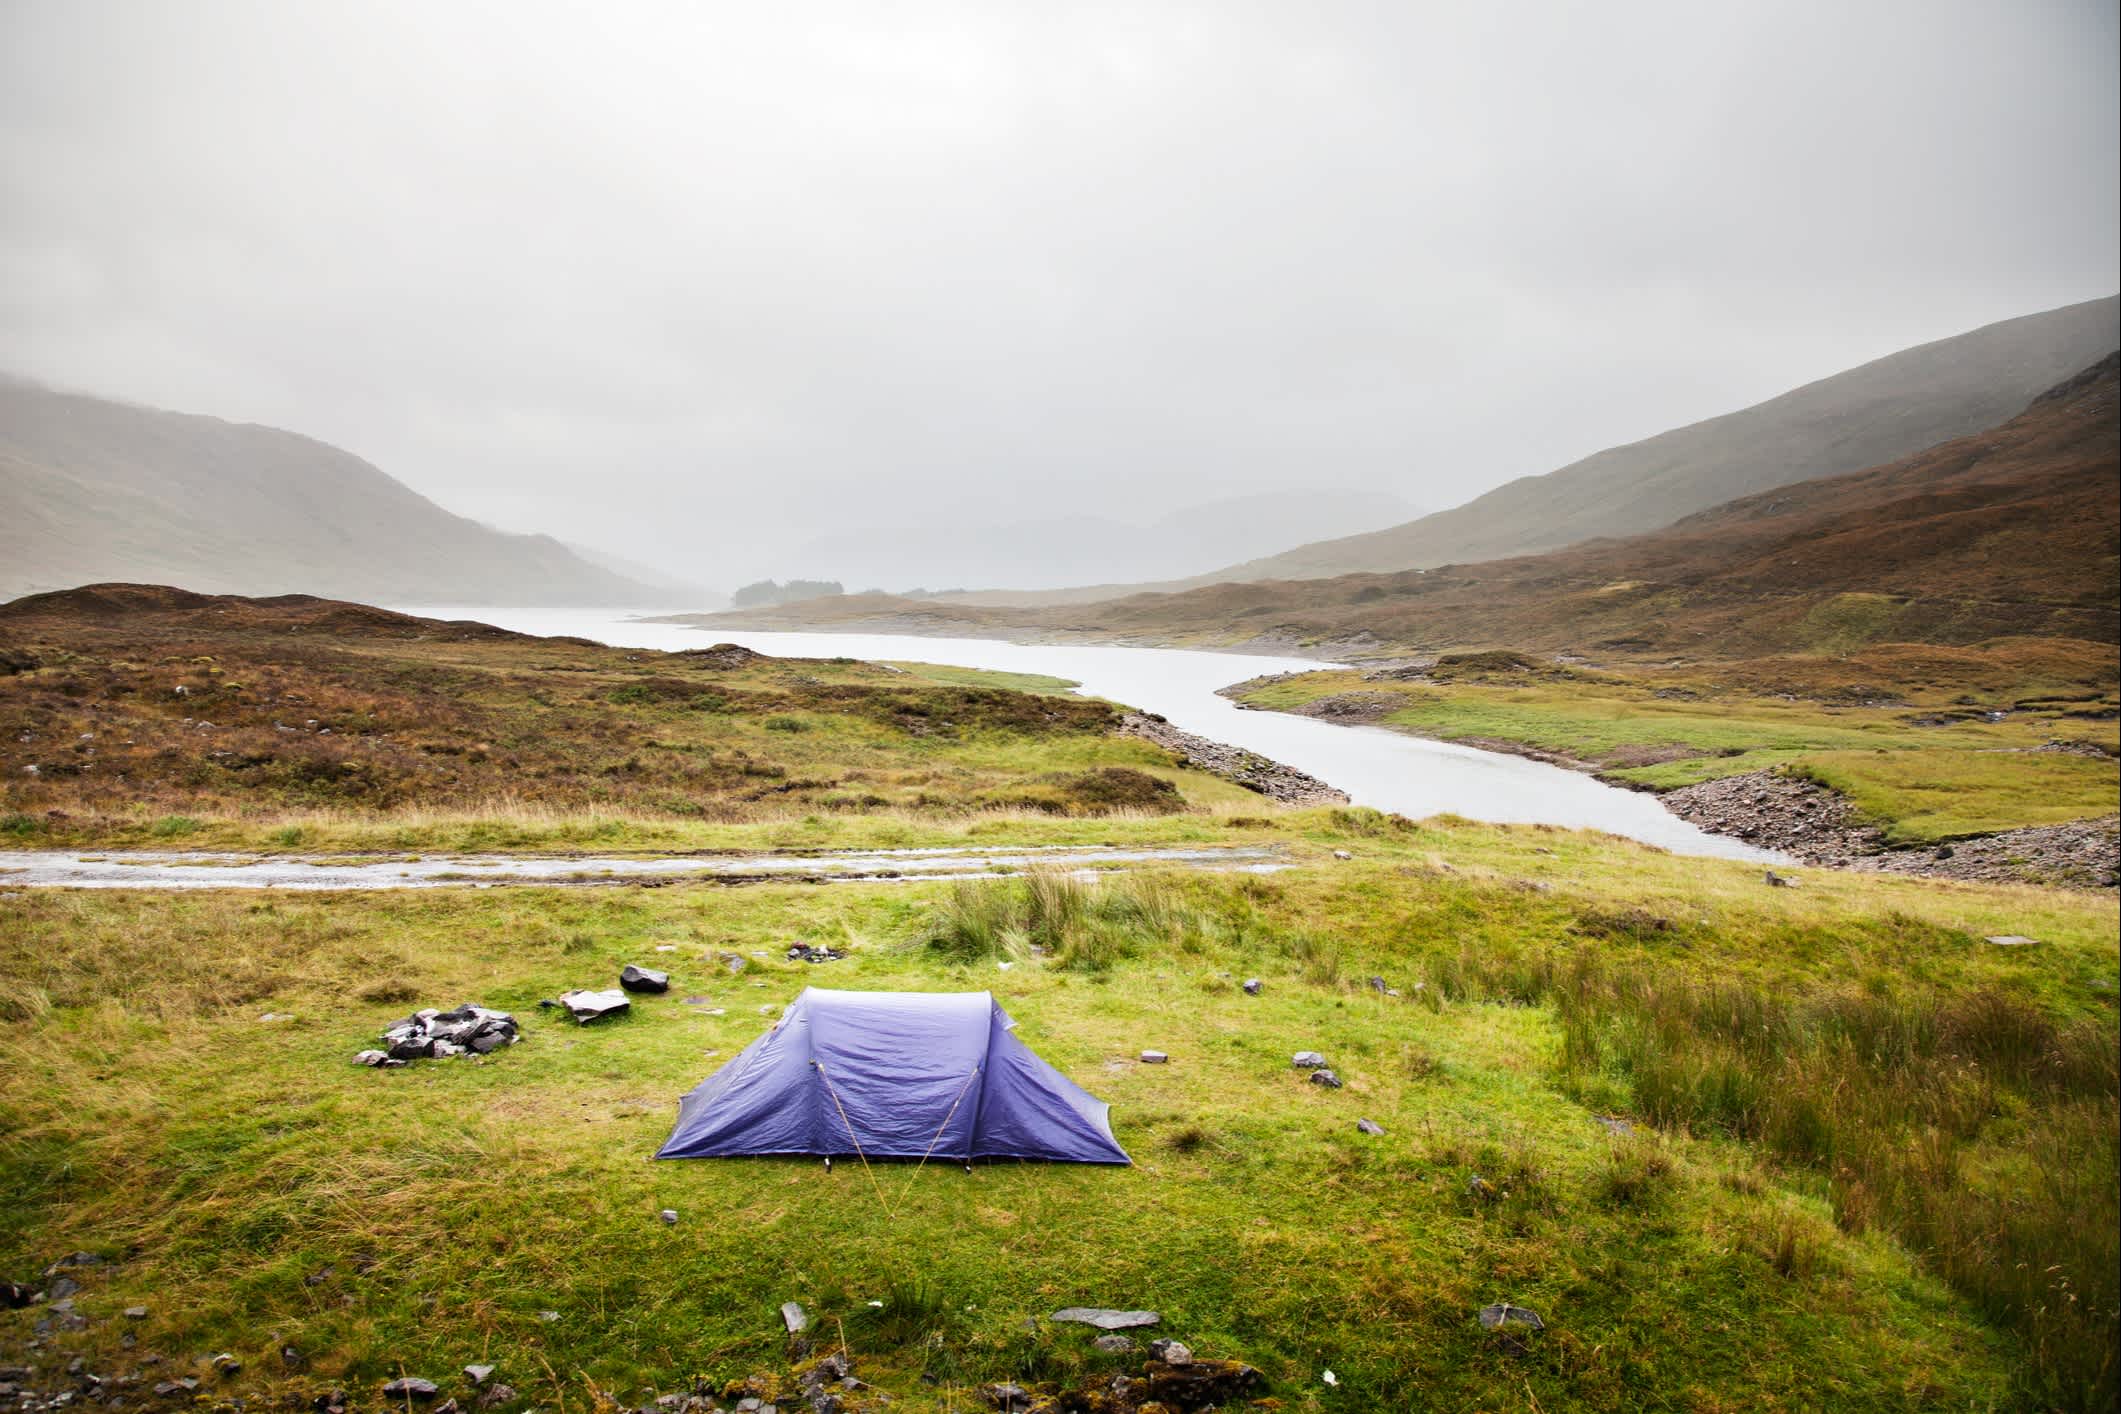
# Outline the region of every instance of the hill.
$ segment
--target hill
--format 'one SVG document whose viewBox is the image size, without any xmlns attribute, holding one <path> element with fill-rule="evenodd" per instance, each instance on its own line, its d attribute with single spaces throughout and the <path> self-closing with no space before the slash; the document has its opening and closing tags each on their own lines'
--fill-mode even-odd
<svg viewBox="0 0 2121 1414">
<path fill-rule="evenodd" d="M 1038 617 L 1049 627 L 1065 616 L 1108 633 L 1208 634 L 1240 625 L 1249 633 L 1316 641 L 1361 635 L 1404 649 L 1481 646 L 1720 657 L 1841 649 L 1878 641 L 1966 644 L 2009 634 L 2113 642 L 2121 590 L 2116 554 L 2121 378 L 2111 355 L 2002 425 L 1866 471 L 1818 479 L 1734 500 L 1651 534 L 1594 542 L 1554 553 L 1394 574 L 1217 586 L 1175 595 L 1144 595 L 1084 610 L 1056 610 Z"/>
<path fill-rule="evenodd" d="M 1263 644 L 1363 657 L 1488 646 L 1626 657 L 1679 654 L 1698 659 L 1845 650 L 1881 641 L 1965 646 L 2005 635 L 2112 643 L 2121 591 L 2116 552 L 2121 378 L 2114 355 L 2049 390 L 2004 424 L 1862 472 L 1811 480 L 1702 510 L 1661 531 L 1535 555 L 1406 572 L 1216 585 L 1172 594 L 1142 594 L 1094 605 L 1019 610 L 855 595 L 761 616 L 758 626 L 1045 637 L 1065 635 L 1220 646 Z"/>
<path fill-rule="evenodd" d="M 202 591 L 269 594 L 293 591 L 391 602 L 593 604 L 668 602 L 666 594 L 585 560 L 551 537 L 502 533 L 445 510 L 363 460 L 329 444 L 280 429 L 154 409 L 0 378 L 0 597 L 105 580 L 177 582 Z"/>
<path fill-rule="evenodd" d="M 1683 516 L 1758 491 L 1869 467 L 1993 425 L 2016 411 L 2036 394 L 2097 359 L 2121 341 L 2121 299 L 2108 297 L 2002 322 L 1881 358 L 1742 410 L 1598 453 L 1549 474 L 1520 478 L 1458 507 L 1372 533 L 1313 543 L 1218 570 L 1202 581 L 1249 581 L 1402 570 L 1515 556 L 1660 528 Z"/>
</svg>

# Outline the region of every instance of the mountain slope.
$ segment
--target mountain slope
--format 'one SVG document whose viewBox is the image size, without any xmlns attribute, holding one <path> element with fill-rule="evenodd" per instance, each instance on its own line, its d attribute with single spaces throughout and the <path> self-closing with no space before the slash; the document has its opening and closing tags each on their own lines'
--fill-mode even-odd
<svg viewBox="0 0 2121 1414">
<path fill-rule="evenodd" d="M 1393 574 L 1227 585 L 1030 616 L 1038 628 L 1069 626 L 1119 634 L 1250 634 L 1311 640 L 1365 638 L 1416 649 L 1477 646 L 1734 657 L 1746 653 L 1835 650 L 1877 640 L 1962 644 L 2010 634 L 2113 642 L 2121 597 L 2121 426 L 2121 355 L 2113 355 L 2045 393 L 2010 422 L 1866 471 L 1816 479 L 1734 500 L 1649 534 L 1592 542 L 1549 554 Z"/>
<path fill-rule="evenodd" d="M 2011 421 L 1866 471 L 1821 478 L 1729 501 L 1659 531 L 1534 555 L 1421 571 L 1214 585 L 1177 593 L 1146 593 L 1104 603 L 1028 610 L 850 595 L 741 619 L 748 626 L 1240 645 L 1323 646 L 1340 656 L 1490 647 L 1610 655 L 1732 659 L 1770 653 L 1839 652 L 1876 641 L 1964 645 L 2011 635 L 2080 640 L 2108 658 L 2121 618 L 2121 490 L 2121 355 L 2112 355 L 2043 394 Z"/>
<path fill-rule="evenodd" d="M 2099 358 L 2117 343 L 2121 298 L 2108 297 L 2002 322 L 1900 352 L 1805 386 L 1749 408 L 1601 452 L 1546 475 L 1518 479 L 1458 507 L 1373 533 L 1302 545 L 1287 552 L 1230 566 L 1207 579 L 1228 581 L 1323 577 L 1467 563 L 1554 549 L 1596 537 L 1635 534 L 1749 493 L 1873 466 L 1998 423 L 2043 390 Z"/>
<path fill-rule="evenodd" d="M 365 461 L 330 445 L 283 430 L 143 407 L 0 378 L 0 598 L 99 580 L 177 583 L 209 593 L 302 593 L 393 602 L 593 604 L 654 602 L 655 591 L 584 560 L 550 537 L 504 534 L 442 509 Z"/>
</svg>

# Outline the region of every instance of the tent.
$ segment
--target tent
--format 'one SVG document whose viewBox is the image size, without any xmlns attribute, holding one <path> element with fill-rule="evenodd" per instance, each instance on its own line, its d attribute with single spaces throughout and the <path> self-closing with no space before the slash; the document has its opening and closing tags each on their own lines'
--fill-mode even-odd
<svg viewBox="0 0 2121 1414">
<path fill-rule="evenodd" d="M 681 1100 L 676 1127 L 656 1157 L 681 1158 L 792 1154 L 953 1161 L 1004 1158 L 1118 1164 L 1132 1162 L 1112 1136 L 1105 1105 L 1038 1057 L 1012 1033 L 1015 1024 L 988 993 L 887 993 L 806 988 L 772 1028 Z"/>
</svg>

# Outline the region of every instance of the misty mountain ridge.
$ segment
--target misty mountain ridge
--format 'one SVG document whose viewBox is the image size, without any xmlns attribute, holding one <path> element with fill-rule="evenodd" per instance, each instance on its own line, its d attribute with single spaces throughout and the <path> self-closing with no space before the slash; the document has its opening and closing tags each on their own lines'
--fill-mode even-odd
<svg viewBox="0 0 2121 1414">
<path fill-rule="evenodd" d="M 2038 395 L 2113 349 L 2121 323 L 2121 297 L 2110 296 L 2000 322 L 1888 355 L 1741 410 L 1602 451 L 1550 473 L 1517 479 L 1459 506 L 1370 533 L 1306 543 L 1270 556 L 1235 562 L 1181 585 L 1143 585 L 1144 589 L 1188 588 L 1215 582 L 1318 578 L 1473 563 L 1557 549 L 1591 539 L 1642 533 L 1747 494 L 1878 465 L 1997 424 L 2014 415 Z"/>
<path fill-rule="evenodd" d="M 1183 576 L 1228 563 L 1232 557 L 1269 553 L 1298 536 L 1342 535 L 1389 520 L 1406 518 L 1415 508 L 1392 492 L 1328 488 L 1247 494 L 1190 505 L 1143 520 L 1132 519 L 1121 506 L 975 525 L 927 524 L 816 537 L 788 556 L 789 572 L 839 580 L 853 586 L 895 589 L 1036 591 L 1085 584 Z"/>
<path fill-rule="evenodd" d="M 404 603 L 625 605 L 667 603 L 670 591 L 594 563 L 549 536 L 504 533 L 444 509 L 354 454 L 295 432 L 52 389 L 17 375 L 0 376 L 0 598 L 99 581 L 168 583 L 207 593 L 273 594 L 297 591 L 330 597 Z"/>
</svg>

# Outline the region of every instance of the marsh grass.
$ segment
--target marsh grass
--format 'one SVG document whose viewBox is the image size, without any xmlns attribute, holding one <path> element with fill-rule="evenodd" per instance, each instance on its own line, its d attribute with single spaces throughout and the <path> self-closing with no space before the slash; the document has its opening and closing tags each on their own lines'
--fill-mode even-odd
<svg viewBox="0 0 2121 1414">
<path fill-rule="evenodd" d="M 1110 1373 L 1081 1333 L 1023 1324 L 1064 1304 L 1153 1305 L 1194 1348 L 1259 1363 L 1292 1408 L 1338 1370 L 1341 1408 L 1448 1407 L 2100 1407 L 2099 1373 L 2072 1362 L 2099 1346 L 2097 1260 L 2114 1222 L 2094 1187 L 2112 1167 L 2112 1077 L 2088 1037 L 2113 1039 L 2111 911 L 2055 892 L 1817 874 L 1803 891 L 1764 891 L 1755 871 L 1573 834 L 1313 813 L 1281 836 L 1306 867 L 1275 876 L 1055 877 L 823 889 L 494 890 L 340 897 L 27 893 L 0 899 L 0 997 L 10 998 L 0 1090 L 0 1270 L 31 1270 L 82 1247 L 125 1257 L 83 1293 L 93 1328 L 60 1344 L 117 1363 L 121 1331 L 170 1356 L 237 1347 L 259 1399 L 290 1394 L 266 1335 L 310 1350 L 318 1379 L 369 1392 L 401 1362 L 445 1371 L 492 1353 L 536 1407 L 581 1411 L 585 1378 L 629 1408 L 692 1379 L 783 1368 L 775 1306 L 798 1298 L 907 1409 L 968 1408 L 978 1380 Z M 677 1096 L 759 1034 L 758 1003 L 782 1004 L 807 985 L 993 991 L 1039 1054 L 1107 1101 L 1137 1167 L 1111 1172 L 1016 1164 L 920 1173 L 893 1217 L 854 1171 L 797 1161 L 647 1165 Z M 474 999 L 526 1016 L 530 1040 L 491 1061 L 371 1073 L 346 1058 L 408 1007 Z M 604 980 L 665 942 L 678 987 L 711 995 L 726 1016 L 646 997 L 623 1027 L 572 1028 L 535 1010 L 538 997 Z M 1553 1328 L 1519 1356 L 1486 1342 L 1470 1313 L 1498 1298 L 1539 1308 Z M 857 940 L 830 972 L 778 961 L 789 938 Z M 1295 1049 L 1324 1049 L 1349 1086 L 1322 1092 L 1288 1067 Z M 1663 1125 L 1616 1141 L 1591 1121 L 1595 1111 Z M 1672 921 L 1669 929 L 1595 927 L 1634 908 Z M 1985 949 L 1984 931 L 2039 934 L 2039 949 Z M 155 1311 L 137 1330 L 108 1316 L 135 1300 Z M 30 1313 L 0 1313 L 0 1339 L 27 1332 Z M 733 979 L 718 954 L 767 954 Z"/>
</svg>

